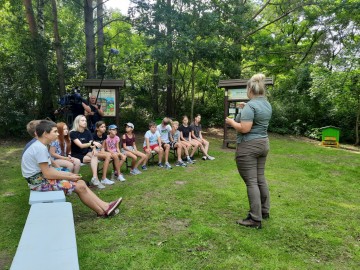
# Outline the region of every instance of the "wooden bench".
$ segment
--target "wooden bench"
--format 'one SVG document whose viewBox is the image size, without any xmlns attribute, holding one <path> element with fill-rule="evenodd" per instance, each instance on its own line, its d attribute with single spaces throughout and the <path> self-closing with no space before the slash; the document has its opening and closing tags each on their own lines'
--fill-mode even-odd
<svg viewBox="0 0 360 270">
<path fill-rule="evenodd" d="M 65 202 L 57 203 L 37 203 L 32 205 L 29 212 L 14 259 L 13 260 L 10 270 L 21 270 L 25 269 L 32 270 L 64 270 L 78 270 L 79 267 L 76 240 L 74 224 L 72 207 L 71 203 Z"/>
<path fill-rule="evenodd" d="M 62 191 L 49 191 L 45 192 L 37 191 L 30 191 L 29 202 L 30 206 L 31 205 L 38 203 L 47 203 L 64 202 L 66 201 L 64 192 Z"/>
</svg>

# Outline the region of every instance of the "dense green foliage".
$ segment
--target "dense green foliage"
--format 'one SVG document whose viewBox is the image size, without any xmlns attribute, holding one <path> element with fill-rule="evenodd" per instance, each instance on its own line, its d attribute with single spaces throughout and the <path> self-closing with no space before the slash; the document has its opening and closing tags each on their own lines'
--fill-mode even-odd
<svg viewBox="0 0 360 270">
<path fill-rule="evenodd" d="M 111 200 L 119 196 L 123 197 L 119 215 L 111 219 L 97 219 L 94 213 L 82 204 L 78 197 L 74 194 L 66 198 L 73 206 L 80 269 L 135 269 L 327 269 L 358 269 L 360 258 L 360 229 L 359 225 L 360 213 L 359 181 L 358 172 L 360 165 L 359 153 L 321 147 L 316 144 L 302 142 L 287 136 L 270 136 L 271 150 L 268 157 L 266 173 L 270 188 L 271 202 L 270 220 L 264 221 L 262 230 L 241 227 L 235 224 L 235 220 L 247 216 L 248 204 L 245 186 L 236 169 L 233 151 L 221 149 L 221 140 L 211 138 L 210 153 L 217 158 L 213 161 L 198 161 L 187 168 L 175 167 L 170 171 L 149 166 L 149 170 L 137 176 L 131 176 L 124 170 L 127 181 L 116 184 L 103 190 L 94 190 L 102 199 Z M 21 177 L 19 160 L 23 145 L 1 145 L 0 169 L 3 173 L 0 182 L 0 233 L 2 237 L 0 243 L 0 269 L 9 269 L 29 211 L 29 191 L 25 180 Z M 80 169 L 84 179 L 89 180 L 91 176 L 90 168 L 85 166 Z M 140 146 L 142 134 L 138 134 Z"/>
<path fill-rule="evenodd" d="M 254 1 L 223 0 L 201 1 L 132 0 L 127 17 L 112 9 L 104 14 L 104 44 L 105 52 L 112 48 L 119 49 L 119 55 L 112 57 L 106 68 L 105 78 L 127 79 L 127 86 L 121 94 L 122 110 L 140 111 L 144 122 L 169 114 L 177 119 L 184 114 L 202 113 L 205 125 L 223 126 L 223 89 L 217 88 L 220 79 L 248 78 L 255 73 L 261 72 L 274 78 L 276 84 L 269 89 L 269 98 L 275 108 L 270 130 L 281 133 L 302 134 L 316 138 L 320 127 L 331 125 L 341 127 L 341 140 L 359 144 L 360 107 L 359 66 L 359 44 L 360 0 L 344 0 L 298 1 L 294 0 Z M 45 91 L 40 83 L 34 52 L 40 48 L 47 53 L 43 60 L 46 64 L 50 86 L 48 101 L 55 107 L 60 94 L 56 61 L 52 16 L 49 4 L 42 11 L 38 7 L 39 0 L 32 0 L 35 18 L 43 18 L 44 32 L 41 43 L 34 48 L 30 39 L 29 27 L 22 1 L 18 0 L 5 0 L 0 5 L 0 23 L 5 26 L 0 34 L 0 99 L 9 101 L 0 108 L 0 118 L 5 128 L 0 131 L 0 136 L 6 136 L 20 130 L 28 120 L 42 115 L 39 106 Z M 83 1 L 57 0 L 59 29 L 64 55 L 65 82 L 69 89 L 76 85 L 81 85 L 86 76 L 84 21 Z M 130 118 L 125 119 L 135 122 L 139 120 L 129 114 Z M 95 1 L 86 1 L 93 4 L 95 20 L 96 16 Z M 97 29 L 92 32 L 97 38 Z"/>
</svg>

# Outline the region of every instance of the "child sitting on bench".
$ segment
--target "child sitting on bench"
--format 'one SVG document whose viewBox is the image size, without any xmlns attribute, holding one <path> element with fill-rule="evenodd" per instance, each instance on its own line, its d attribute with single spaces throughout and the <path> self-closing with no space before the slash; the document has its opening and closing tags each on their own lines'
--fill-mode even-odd
<svg viewBox="0 0 360 270">
<path fill-rule="evenodd" d="M 71 146 L 71 150 L 72 156 L 79 159 L 83 163 L 90 163 L 91 170 L 93 176 L 90 183 L 102 189 L 106 187 L 99 181 L 97 172 L 98 166 L 98 158 L 96 148 L 102 146 L 98 142 L 94 142 L 91 132 L 87 128 L 87 121 L 84 115 L 78 115 L 74 120 L 72 129 L 70 132 Z"/>
<path fill-rule="evenodd" d="M 59 133 L 58 139 L 50 143 L 50 147 L 49 151 L 53 160 L 60 166 L 67 169 L 71 172 L 75 173 L 75 174 L 79 173 L 81 164 L 80 160 L 71 156 L 70 153 L 71 153 L 70 148 L 71 145 L 68 126 L 63 122 L 57 123 L 58 135 Z"/>
<path fill-rule="evenodd" d="M 106 126 L 105 122 L 101 121 L 99 121 L 94 124 L 95 131 L 92 136 L 94 141 L 99 143 L 101 146 L 96 148 L 97 152 L 98 159 L 102 160 L 103 162 L 102 178 L 101 183 L 105 185 L 111 185 L 115 183 L 115 182 L 111 180 L 106 177 L 108 167 L 112 158 L 112 157 L 111 153 L 105 151 L 106 147 L 106 142 L 105 142 L 107 138 L 106 131 Z M 114 164 L 117 164 L 115 160 L 114 158 Z"/>
<path fill-rule="evenodd" d="M 141 174 L 141 172 L 138 168 L 139 165 L 142 164 L 141 168 L 143 169 L 141 170 L 147 170 L 146 164 L 148 159 L 147 160 L 147 156 L 143 153 L 137 150 L 136 144 L 135 135 L 133 132 L 135 126 L 131 123 L 126 123 L 125 126 L 126 133 L 122 136 L 122 147 L 121 152 L 128 157 L 132 159 L 130 174 L 134 175 Z M 141 157 L 140 158 L 137 162 L 137 157 Z"/>
<path fill-rule="evenodd" d="M 180 131 L 178 130 L 179 124 L 179 122 L 177 121 L 173 121 L 172 124 L 172 128 L 170 132 L 169 131 L 170 148 L 177 151 L 177 156 L 178 160 L 175 164 L 175 166 L 180 166 L 184 167 L 188 166 L 183 162 L 181 157 L 182 149 L 184 149 L 184 151 L 187 157 L 187 160 L 192 162 L 189 156 L 189 154 L 185 145 L 182 145 L 180 141 Z"/>
<path fill-rule="evenodd" d="M 63 190 L 65 194 L 77 193 L 83 203 L 97 213 L 99 217 L 107 217 L 112 216 L 118 213 L 117 207 L 118 208 L 123 198 L 121 198 L 109 203 L 103 201 L 99 198 L 87 187 L 86 183 L 82 180 L 80 175 L 69 172 L 58 171 L 50 166 L 50 155 L 47 147 L 51 142 L 56 140 L 58 136 L 58 132 L 56 124 L 54 122 L 42 119 L 36 127 L 37 140 L 26 149 L 22 157 L 21 163 L 22 175 L 27 180 L 29 188 L 34 191 L 48 191 Z"/>
<path fill-rule="evenodd" d="M 149 159 L 151 155 L 151 152 L 154 151 L 159 154 L 158 155 L 158 167 L 163 168 L 164 166 L 162 163 L 162 159 L 164 151 L 161 145 L 160 133 L 157 131 L 157 127 L 155 123 L 151 122 L 150 124 L 149 122 L 149 129 L 145 134 L 144 139 L 143 148 L 148 158 Z"/>
<path fill-rule="evenodd" d="M 120 171 L 120 169 L 122 165 L 126 159 L 125 155 L 121 153 L 120 148 L 120 139 L 117 135 L 117 126 L 113 124 L 108 127 L 108 133 L 107 138 L 105 142 L 106 144 L 106 150 L 111 153 L 112 158 L 114 159 L 115 165 L 115 176 L 117 176 L 118 180 L 122 182 L 126 180 L 123 175 Z"/>
</svg>

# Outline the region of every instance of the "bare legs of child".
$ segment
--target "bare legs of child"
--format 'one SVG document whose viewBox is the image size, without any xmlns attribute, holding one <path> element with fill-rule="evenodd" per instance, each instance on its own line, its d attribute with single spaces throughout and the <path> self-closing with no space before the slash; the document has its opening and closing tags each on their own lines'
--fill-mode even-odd
<svg viewBox="0 0 360 270">
<path fill-rule="evenodd" d="M 98 164 L 98 160 L 97 153 L 93 151 L 86 153 L 88 154 L 83 157 L 83 163 L 90 163 L 90 165 L 92 173 L 93 176 L 90 183 L 96 186 L 101 189 L 102 189 L 106 187 L 99 181 L 97 172 Z"/>
<path fill-rule="evenodd" d="M 98 216 L 102 217 L 106 217 L 111 216 L 118 213 L 116 209 L 120 204 L 122 200 L 122 197 L 117 200 L 109 203 L 105 202 L 98 197 L 88 188 L 86 184 L 83 180 L 80 180 L 76 182 L 76 186 L 74 192 L 77 193 L 81 201 L 87 206 L 98 214 Z"/>
<path fill-rule="evenodd" d="M 147 159 L 148 161 L 147 155 L 139 151 L 135 151 L 126 151 L 125 154 L 127 157 L 132 159 L 130 174 L 134 175 L 141 174 L 141 172 L 138 168 L 138 166 L 142 165 L 142 169 L 144 170 L 144 168 L 147 169 L 146 167 Z M 141 157 L 140 158 L 137 162 L 137 157 Z"/>
<path fill-rule="evenodd" d="M 114 161 L 115 171 L 115 175 L 117 175 L 117 179 L 122 182 L 126 180 L 120 170 L 121 170 L 121 167 L 126 159 L 126 156 L 124 154 L 120 153 L 111 153 L 111 157 L 112 157 Z"/>
<path fill-rule="evenodd" d="M 114 184 L 114 181 L 108 179 L 106 176 L 111 159 L 112 159 L 111 154 L 111 153 L 103 151 L 99 151 L 97 154 L 98 158 L 99 159 L 103 160 L 103 164 L 102 177 L 101 183 L 106 185 L 110 185 Z"/>
</svg>

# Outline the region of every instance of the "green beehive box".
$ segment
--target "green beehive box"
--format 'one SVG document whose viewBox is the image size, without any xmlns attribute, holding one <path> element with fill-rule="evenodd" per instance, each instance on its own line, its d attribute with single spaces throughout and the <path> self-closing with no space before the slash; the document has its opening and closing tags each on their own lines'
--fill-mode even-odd
<svg viewBox="0 0 360 270">
<path fill-rule="evenodd" d="M 340 129 L 336 127 L 332 126 L 329 126 L 321 128 L 322 134 L 322 142 L 329 142 L 333 141 L 337 143 L 337 144 L 339 143 Z"/>
</svg>

